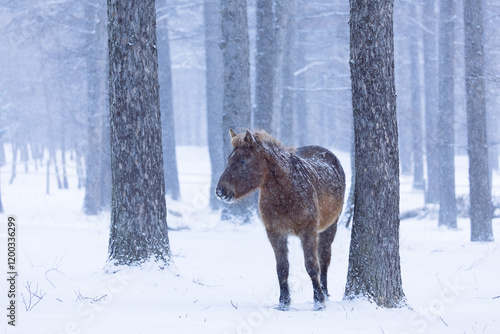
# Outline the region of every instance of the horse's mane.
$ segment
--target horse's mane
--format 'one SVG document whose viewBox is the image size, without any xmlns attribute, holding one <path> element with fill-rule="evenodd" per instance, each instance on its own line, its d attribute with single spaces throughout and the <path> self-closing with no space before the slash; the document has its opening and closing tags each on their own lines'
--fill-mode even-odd
<svg viewBox="0 0 500 334">
<path fill-rule="evenodd" d="M 260 142 L 266 150 L 270 150 L 276 152 L 280 152 L 280 151 L 288 153 L 294 153 L 295 149 L 292 147 L 288 147 L 283 144 L 277 139 L 268 133 L 264 130 L 259 130 L 252 133 L 252 135 L 256 141 Z M 238 134 L 231 139 L 231 143 L 234 148 L 248 146 L 248 144 L 245 140 L 246 133 L 245 132 Z"/>
</svg>

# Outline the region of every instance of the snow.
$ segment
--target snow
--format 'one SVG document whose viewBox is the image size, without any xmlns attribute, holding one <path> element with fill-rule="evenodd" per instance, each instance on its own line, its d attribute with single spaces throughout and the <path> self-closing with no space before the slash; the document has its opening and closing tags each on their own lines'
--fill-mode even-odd
<svg viewBox="0 0 500 334">
<path fill-rule="evenodd" d="M 84 189 L 76 189 L 76 171 L 70 167 L 70 190 L 58 190 L 53 176 L 50 195 L 46 194 L 46 174 L 30 165 L 30 172 L 26 173 L 23 166 L 18 166 L 18 175 L 13 184 L 9 186 L 10 166 L 1 167 L 2 202 L 7 213 L 15 214 L 18 220 L 19 273 L 17 291 L 27 299 L 27 284 L 43 298 L 29 311 L 25 311 L 21 296 L 17 299 L 21 309 L 18 315 L 16 328 L 7 325 L 4 314 L 1 326 L 6 333 L 282 333 L 500 333 L 500 243 L 470 243 L 469 218 L 459 218 L 457 231 L 438 228 L 436 214 L 401 221 L 400 236 L 403 287 L 411 308 L 383 309 L 364 300 L 342 301 L 347 271 L 350 231 L 341 226 L 333 245 L 332 263 L 329 273 L 329 287 L 331 295 L 324 311 L 313 311 L 312 286 L 304 268 L 302 252 L 298 238 L 290 238 L 290 250 L 292 311 L 284 312 L 275 310 L 279 292 L 275 269 L 274 255 L 261 222 L 256 218 L 252 224 L 237 226 L 219 220 L 220 213 L 208 210 L 209 159 L 206 147 L 178 147 L 182 201 L 167 200 L 170 241 L 174 265 L 162 272 L 149 265 L 139 268 L 119 268 L 115 274 L 105 273 L 110 213 L 88 218 L 82 212 Z M 411 179 L 401 178 L 401 211 L 423 207 L 423 193 L 411 191 Z M 466 193 L 467 157 L 457 157 L 457 195 Z M 350 181 L 349 154 L 340 153 L 339 157 Z M 7 281 L 1 280 L 2 309 L 7 305 Z M 6 250 L 6 225 L 2 224 L 0 249 Z M 494 234 L 497 241 L 500 237 L 500 219 L 494 219 Z M 500 179 L 496 173 L 494 183 L 498 195 Z M 1 251 L 0 262 L 6 263 L 6 252 Z M 7 214 L 1 214 L 0 220 L 6 222 Z"/>
</svg>

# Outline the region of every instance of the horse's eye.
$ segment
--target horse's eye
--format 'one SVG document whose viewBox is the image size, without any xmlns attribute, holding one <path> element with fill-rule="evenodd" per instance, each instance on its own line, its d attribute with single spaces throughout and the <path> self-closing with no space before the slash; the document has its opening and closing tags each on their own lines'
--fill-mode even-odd
<svg viewBox="0 0 500 334">
<path fill-rule="evenodd" d="M 239 160 L 239 161 L 240 164 L 244 164 L 248 161 L 244 160 Z"/>
</svg>

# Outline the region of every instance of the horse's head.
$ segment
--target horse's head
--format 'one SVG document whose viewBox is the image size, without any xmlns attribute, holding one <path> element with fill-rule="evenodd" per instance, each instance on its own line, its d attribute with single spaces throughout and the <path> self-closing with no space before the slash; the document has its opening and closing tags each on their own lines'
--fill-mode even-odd
<svg viewBox="0 0 500 334">
<path fill-rule="evenodd" d="M 265 168 L 265 158 L 259 153 L 261 144 L 248 130 L 244 133 L 237 135 L 234 131 L 230 130 L 231 140 L 233 151 L 229 156 L 227 166 L 218 183 L 216 190 L 216 194 L 222 201 L 229 202 L 242 198 L 262 185 Z"/>
</svg>

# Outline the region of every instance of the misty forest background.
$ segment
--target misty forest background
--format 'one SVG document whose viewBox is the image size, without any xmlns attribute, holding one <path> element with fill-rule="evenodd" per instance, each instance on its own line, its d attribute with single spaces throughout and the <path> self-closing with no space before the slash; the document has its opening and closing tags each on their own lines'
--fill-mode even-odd
<svg viewBox="0 0 500 334">
<path fill-rule="evenodd" d="M 84 212 L 93 215 L 110 208 L 110 158 L 109 127 L 107 9 L 105 1 L 2 1 L 0 7 L 0 163 L 11 184 L 18 170 L 47 174 L 47 178 L 58 178 L 58 189 L 85 188 Z M 258 13 L 258 0 L 247 0 L 252 106 L 251 123 L 241 127 L 264 128 L 288 145 L 314 144 L 348 152 L 353 144 L 352 105 L 349 60 L 349 1 L 305 0 L 273 1 L 272 11 Z M 163 132 L 168 135 L 164 140 L 165 181 L 168 194 L 175 200 L 180 196 L 175 150 L 176 145 L 209 146 L 213 178 L 217 179 L 224 167 L 223 136 L 228 136 L 227 129 L 222 129 L 222 108 L 223 76 L 219 0 L 192 1 L 172 0 L 157 0 L 157 37 L 160 102 Z M 394 1 L 395 64 L 401 174 L 413 177 L 413 188 L 425 191 L 427 203 L 438 203 L 439 182 L 431 177 L 432 164 L 438 160 L 436 152 L 439 125 L 454 130 L 454 154 L 467 155 L 467 129 L 464 54 L 464 9 L 461 1 L 443 1 L 453 5 L 447 13 L 451 17 L 453 68 L 451 98 L 453 127 L 438 121 L 438 68 L 447 64 L 439 64 L 439 52 L 444 49 L 439 33 L 441 15 L 438 1 Z M 483 27 L 485 96 L 488 121 L 488 149 L 490 174 L 499 167 L 499 138 L 500 4 L 486 0 L 483 4 Z M 272 109 L 260 116 L 257 96 L 264 94 L 259 86 L 267 74 L 272 74 Z M 271 40 L 257 39 L 257 22 L 270 22 Z M 260 57 L 269 61 L 268 70 L 260 74 L 255 70 Z M 76 171 L 67 169 L 64 152 L 76 161 Z M 68 183 L 68 174 L 78 174 L 78 184 Z M 213 196 L 209 202 L 213 209 L 219 208 L 219 203 Z M 265 44 L 257 53 L 258 42 Z M 268 123 L 261 123 L 262 117 L 268 117 Z M 5 167 L 6 161 L 12 161 L 12 166 Z M 47 183 L 47 193 L 58 190 L 49 188 Z"/>
</svg>

